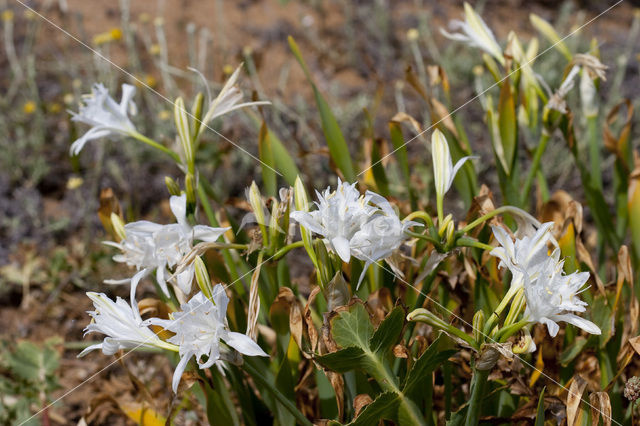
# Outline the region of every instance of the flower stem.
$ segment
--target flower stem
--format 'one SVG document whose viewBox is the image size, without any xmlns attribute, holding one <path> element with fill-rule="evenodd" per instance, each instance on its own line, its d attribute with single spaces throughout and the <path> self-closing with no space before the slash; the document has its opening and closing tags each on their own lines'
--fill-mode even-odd
<svg viewBox="0 0 640 426">
<path fill-rule="evenodd" d="M 181 160 L 178 154 L 177 154 L 168 148 L 153 140 L 137 132 L 132 132 L 130 136 L 152 147 L 157 149 L 170 156 L 177 163 L 181 163 Z"/>
<path fill-rule="evenodd" d="M 304 246 L 304 242 L 305 241 L 302 240 L 295 242 L 285 246 L 279 249 L 273 256 L 271 260 L 276 261 L 283 257 L 285 255 L 290 251 L 296 248 L 299 248 Z"/>
<path fill-rule="evenodd" d="M 403 221 L 409 221 L 418 218 L 424 220 L 429 227 L 433 227 L 433 221 L 429 214 L 427 212 L 421 211 L 414 211 L 405 217 Z"/>
<path fill-rule="evenodd" d="M 465 424 L 465 426 L 474 426 L 478 425 L 479 421 L 481 402 L 484 392 L 490 370 L 479 370 L 474 368 L 474 372 L 471 385 L 471 391 L 467 414 Z"/>
<path fill-rule="evenodd" d="M 250 374 L 254 381 L 265 387 L 282 406 L 288 410 L 296 419 L 299 424 L 307 426 L 312 426 L 312 424 L 298 409 L 289 399 L 278 390 L 276 386 L 265 378 L 263 373 L 259 371 L 252 365 L 254 361 L 249 358 L 245 358 L 243 368 Z"/>
</svg>

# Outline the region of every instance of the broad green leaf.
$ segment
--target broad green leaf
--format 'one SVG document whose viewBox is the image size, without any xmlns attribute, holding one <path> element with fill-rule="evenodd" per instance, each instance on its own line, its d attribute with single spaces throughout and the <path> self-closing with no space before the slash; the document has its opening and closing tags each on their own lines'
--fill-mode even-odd
<svg viewBox="0 0 640 426">
<path fill-rule="evenodd" d="M 295 382 L 291 372 L 291 367 L 288 358 L 284 357 L 276 377 L 275 383 L 277 388 L 288 398 L 292 401 L 296 401 L 294 388 L 295 386 Z M 279 405 L 277 413 L 279 424 L 283 425 L 295 425 L 295 418 L 283 407 Z"/>
<path fill-rule="evenodd" d="M 289 45 L 294 55 L 301 66 L 304 73 L 312 87 L 317 106 L 320 113 L 323 131 L 328 144 L 331 157 L 338 168 L 343 174 L 346 181 L 351 183 L 356 181 L 356 176 L 347 144 L 340 129 L 337 121 L 329 106 L 315 84 L 309 70 L 293 37 L 289 36 L 288 39 Z"/>
<path fill-rule="evenodd" d="M 365 407 L 356 419 L 348 424 L 354 426 L 368 426 L 377 424 L 382 419 L 386 419 L 393 420 L 397 419 L 397 412 L 398 406 L 401 400 L 399 395 L 393 392 L 386 392 L 381 394 L 371 403 Z"/>
<path fill-rule="evenodd" d="M 547 388 L 543 388 L 540 394 L 538 403 L 537 407 L 537 411 L 535 423 L 535 426 L 544 426 L 545 415 L 544 402 L 544 397 L 545 389 Z"/>
<path fill-rule="evenodd" d="M 353 346 L 324 355 L 317 355 L 315 358 L 316 361 L 325 367 L 337 372 L 342 373 L 355 369 L 363 368 L 368 361 L 368 357 L 364 350 L 358 347 Z"/>
<path fill-rule="evenodd" d="M 500 137 L 500 141 L 504 155 L 506 166 L 505 172 L 511 176 L 514 161 L 517 149 L 517 121 L 515 104 L 508 79 L 502 84 L 498 106 L 498 124 Z"/>
<path fill-rule="evenodd" d="M 383 164 L 381 160 L 382 158 L 380 153 L 379 142 L 374 139 L 371 144 L 371 163 L 372 165 L 371 170 L 375 183 L 377 191 L 381 195 L 385 197 L 389 197 L 389 184 Z"/>
<path fill-rule="evenodd" d="M 263 120 L 259 133 L 258 150 L 259 154 L 259 158 L 263 164 L 261 164 L 261 170 L 264 190 L 268 196 L 276 196 L 277 192 L 277 180 L 275 160 L 268 129 L 265 122 Z"/>
<path fill-rule="evenodd" d="M 424 417 L 417 405 L 411 400 L 407 398 L 403 398 L 399 406 L 397 415 L 398 419 L 398 424 L 401 426 L 407 426 L 426 425 Z"/>
<path fill-rule="evenodd" d="M 402 331 L 404 323 L 405 313 L 404 309 L 398 305 L 393 311 L 391 311 L 380 325 L 371 338 L 370 343 L 370 348 L 372 352 L 377 352 L 382 354 L 388 350 L 398 339 Z"/>
<path fill-rule="evenodd" d="M 613 323 L 614 317 L 611 308 L 611 304 L 607 302 L 604 296 L 598 295 L 593 299 L 590 309 L 593 318 L 592 319 L 595 324 L 599 326 L 602 332 L 601 335 L 597 336 L 599 341 L 599 347 L 604 348 L 615 332 Z"/>
<path fill-rule="evenodd" d="M 331 334 L 336 343 L 343 348 L 353 347 L 357 347 L 365 351 L 369 350 L 369 341 L 373 334 L 373 327 L 370 321 L 368 313 L 362 303 L 355 303 L 350 307 L 349 311 L 344 311 L 334 318 L 330 320 L 331 326 Z"/>
</svg>

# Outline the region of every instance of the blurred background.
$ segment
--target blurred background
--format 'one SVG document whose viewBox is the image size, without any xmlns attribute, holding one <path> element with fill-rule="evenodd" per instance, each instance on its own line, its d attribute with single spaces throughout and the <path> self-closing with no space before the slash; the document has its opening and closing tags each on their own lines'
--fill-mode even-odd
<svg viewBox="0 0 640 426">
<path fill-rule="evenodd" d="M 164 176 L 179 176 L 179 171 L 161 155 L 129 140 L 91 142 L 78 157 L 69 157 L 69 145 L 87 129 L 70 121 L 69 111 L 77 111 L 81 95 L 90 91 L 93 82 L 103 82 L 119 100 L 121 83 L 136 84 L 138 113 L 135 122 L 141 132 L 167 144 L 174 143 L 172 99 L 205 90 L 202 78 L 188 68 L 197 69 L 215 91 L 241 62 L 245 69 L 240 83 L 246 96 L 274 103 L 262 111 L 271 129 L 279 136 L 305 176 L 311 176 L 317 189 L 335 181 L 311 89 L 289 48 L 286 36 L 295 37 L 321 91 L 325 94 L 350 145 L 355 162 L 365 167 L 371 160 L 361 156 L 363 145 L 377 139 L 388 139 L 388 122 L 399 110 L 424 123 L 429 121 L 424 102 L 406 78 L 411 73 L 423 81 L 434 77 L 428 66 L 439 63 L 449 80 L 452 106 L 463 105 L 491 81 L 477 66 L 482 60 L 478 51 L 445 39 L 439 32 L 450 20 L 463 18 L 463 3 L 422 0 L 325 1 L 279 0 L 124 0 L 108 2 L 93 0 L 26 1 L 0 0 L 2 19 L 0 63 L 0 393 L 26 395 L 18 408 L 27 414 L 78 385 L 113 360 L 96 353 L 76 360 L 89 307 L 85 291 L 127 292 L 103 285 L 103 278 L 128 274 L 111 262 L 112 250 L 99 244 L 106 237 L 97 212 L 109 189 L 122 205 L 126 218 L 170 222 Z M 610 109 L 619 98 L 629 98 L 639 107 L 640 15 L 637 2 L 624 1 L 564 41 L 574 52 L 587 52 L 595 35 L 602 62 L 610 67 L 601 88 L 603 109 Z M 137 387 L 130 375 L 160 375 L 170 380 L 171 371 L 164 356 L 155 362 L 131 361 L 113 366 L 45 412 L 48 422 L 74 425 L 83 417 L 88 423 L 123 424 Z M 499 0 L 471 2 L 501 41 L 512 29 L 524 41 L 538 35 L 528 19 L 532 12 L 551 22 L 561 35 L 568 35 L 616 2 Z M 201 167 L 221 203 L 241 209 L 245 188 L 261 178 L 257 162 L 211 131 L 207 133 Z M 471 102 L 460 111 L 474 153 L 482 157 L 476 164 L 480 182 L 496 186 L 492 152 L 480 102 Z M 550 147 L 544 167 L 552 190 L 561 187 L 580 199 L 582 187 L 563 147 Z M 226 137 L 257 156 L 259 127 L 252 116 L 236 113 L 215 128 Z M 428 192 L 431 159 L 425 139 L 419 138 L 408 145 L 416 183 Z M 536 68 L 542 69 L 549 85 L 557 88 L 564 71 L 560 53 L 542 41 Z M 34 385 L 25 372 L 24 383 L 15 381 L 15 364 L 26 357 L 47 374 L 41 385 Z M 186 410 L 184 424 L 198 421 L 198 414 Z M 171 403 L 170 385 L 157 390 Z"/>
</svg>

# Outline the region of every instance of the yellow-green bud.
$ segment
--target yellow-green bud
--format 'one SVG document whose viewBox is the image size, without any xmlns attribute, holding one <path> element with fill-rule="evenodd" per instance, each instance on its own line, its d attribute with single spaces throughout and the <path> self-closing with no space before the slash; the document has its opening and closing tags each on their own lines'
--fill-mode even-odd
<svg viewBox="0 0 640 426">
<path fill-rule="evenodd" d="M 169 176 L 165 176 L 165 183 L 169 192 L 172 196 L 178 196 L 182 193 L 181 192 L 179 185 L 170 177 Z"/>
<path fill-rule="evenodd" d="M 122 220 L 119 215 L 118 216 L 115 212 L 111 212 L 110 219 L 115 234 L 119 239 L 120 241 L 125 239 L 126 237 L 126 233 L 123 221 Z"/>
<path fill-rule="evenodd" d="M 484 334 L 482 333 L 485 323 L 485 316 L 483 310 L 479 310 L 474 315 L 472 324 L 474 340 L 477 342 L 481 342 L 484 341 Z"/>
<path fill-rule="evenodd" d="M 196 281 L 200 289 L 207 298 L 213 301 L 212 294 L 212 287 L 211 282 L 206 266 L 200 256 L 196 256 L 195 261 L 194 259 Z"/>
</svg>

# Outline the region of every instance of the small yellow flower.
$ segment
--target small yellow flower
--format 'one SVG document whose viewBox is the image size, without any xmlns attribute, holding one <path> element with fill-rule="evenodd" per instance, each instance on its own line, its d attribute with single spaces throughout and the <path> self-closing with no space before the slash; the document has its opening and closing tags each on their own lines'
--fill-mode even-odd
<svg viewBox="0 0 640 426">
<path fill-rule="evenodd" d="M 36 13 L 29 9 L 26 9 L 23 13 L 24 18 L 28 20 L 32 20 L 36 18 Z"/>
<path fill-rule="evenodd" d="M 73 190 L 79 188 L 83 183 L 83 179 L 80 177 L 74 176 L 69 178 L 66 184 L 66 188 L 69 190 Z"/>
<path fill-rule="evenodd" d="M 160 45 L 158 44 L 152 44 L 149 51 L 151 55 L 156 56 L 160 54 L 161 50 Z"/>
<path fill-rule="evenodd" d="M 407 31 L 407 39 L 412 42 L 417 40 L 419 37 L 419 33 L 417 29 L 416 28 L 412 28 Z"/>
<path fill-rule="evenodd" d="M 145 74 L 144 80 L 145 84 L 150 87 L 156 87 L 157 83 L 157 81 L 153 75 L 147 74 L 146 76 Z"/>
<path fill-rule="evenodd" d="M 6 10 L 2 12 L 2 19 L 4 22 L 8 22 L 13 21 L 14 15 L 13 11 L 11 10 Z"/>
<path fill-rule="evenodd" d="M 110 37 L 111 35 L 112 40 L 120 40 L 122 37 L 122 33 L 121 29 L 116 27 L 117 28 L 113 28 L 109 31 Z"/>
<path fill-rule="evenodd" d="M 138 18 L 139 22 L 145 24 L 151 21 L 151 17 L 148 13 L 144 13 L 144 12 L 140 14 L 139 13 Z"/>
<path fill-rule="evenodd" d="M 229 64 L 228 64 L 223 67 L 223 73 L 226 75 L 230 75 L 234 70 L 233 66 L 232 66 Z"/>
<path fill-rule="evenodd" d="M 37 105 L 36 104 L 34 101 L 27 101 L 23 106 L 23 112 L 28 115 L 29 115 L 33 114 L 36 110 Z"/>
<path fill-rule="evenodd" d="M 73 94 L 69 93 L 68 93 L 63 96 L 63 100 L 64 104 L 69 105 L 73 104 L 75 99 Z"/>
<path fill-rule="evenodd" d="M 169 110 L 161 110 L 158 114 L 158 118 L 163 121 L 166 121 L 170 119 L 172 114 L 171 113 Z"/>
</svg>

